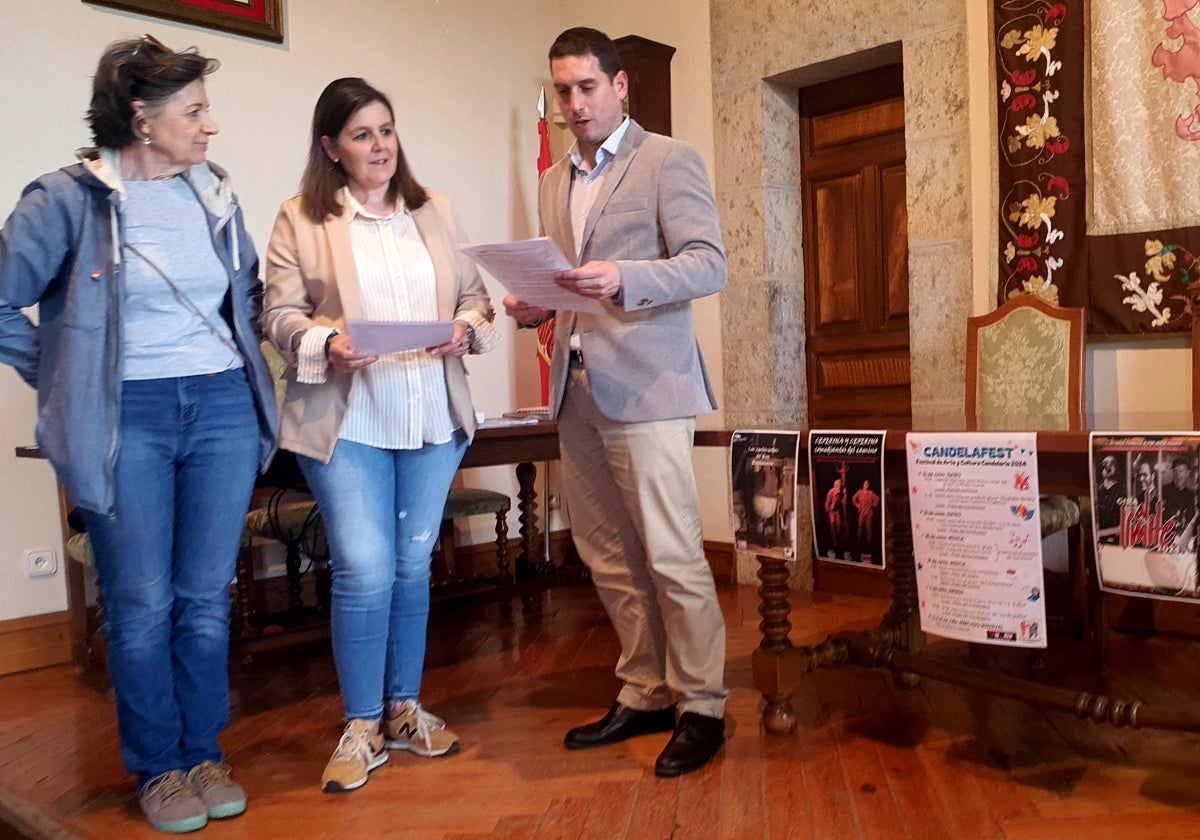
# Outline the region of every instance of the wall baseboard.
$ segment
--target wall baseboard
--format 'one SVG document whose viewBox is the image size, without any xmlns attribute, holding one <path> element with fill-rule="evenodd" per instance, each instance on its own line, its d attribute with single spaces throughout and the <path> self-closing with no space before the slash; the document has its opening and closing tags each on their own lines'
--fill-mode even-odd
<svg viewBox="0 0 1200 840">
<path fill-rule="evenodd" d="M 736 586 L 736 554 L 732 543 L 704 540 L 704 550 L 717 585 L 721 587 L 728 586 Z"/>
<path fill-rule="evenodd" d="M 63 611 L 0 622 L 0 675 L 8 674 L 71 662 L 71 642 L 69 612 Z"/>
</svg>

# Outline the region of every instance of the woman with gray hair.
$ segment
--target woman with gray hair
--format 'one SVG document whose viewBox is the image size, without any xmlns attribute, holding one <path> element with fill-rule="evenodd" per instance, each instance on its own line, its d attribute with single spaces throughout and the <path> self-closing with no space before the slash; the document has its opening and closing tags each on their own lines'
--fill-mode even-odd
<svg viewBox="0 0 1200 840">
<path fill-rule="evenodd" d="M 112 43 L 99 60 L 88 117 L 96 147 L 80 151 L 81 163 L 47 174 L 30 184 L 0 233 L 0 358 L 38 391 L 37 441 L 87 526 L 106 612 L 109 672 L 116 695 L 121 750 L 127 768 L 138 776 L 138 801 L 152 827 L 166 832 L 190 831 L 245 810 L 245 793 L 232 779 L 217 739 L 228 722 L 229 589 L 256 471 L 268 464 L 275 447 L 277 425 L 271 378 L 253 332 L 261 301 L 257 258 L 225 171 L 206 161 L 209 141 L 219 130 L 211 118 L 203 79 L 219 65 L 193 50 L 175 52 L 150 37 Z M 39 306 L 37 326 L 20 310 Z"/>
</svg>

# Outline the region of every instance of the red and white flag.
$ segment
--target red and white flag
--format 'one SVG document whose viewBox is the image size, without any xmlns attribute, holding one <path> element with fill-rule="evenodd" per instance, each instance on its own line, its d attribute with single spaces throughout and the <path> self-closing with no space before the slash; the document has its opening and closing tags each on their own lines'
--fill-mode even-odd
<svg viewBox="0 0 1200 840">
<path fill-rule="evenodd" d="M 550 362 L 554 345 L 554 318 L 549 318 L 537 327 L 537 350 L 541 388 L 540 392 L 542 405 L 549 405 Z M 545 92 L 543 85 L 538 104 L 539 119 L 538 124 L 538 131 L 540 138 L 540 145 L 537 163 L 539 178 L 553 163 L 548 134 L 547 109 Z"/>
</svg>

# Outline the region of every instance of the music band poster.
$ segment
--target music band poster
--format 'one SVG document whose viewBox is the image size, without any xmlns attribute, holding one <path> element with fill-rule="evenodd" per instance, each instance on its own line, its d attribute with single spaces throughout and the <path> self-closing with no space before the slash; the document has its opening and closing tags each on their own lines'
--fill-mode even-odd
<svg viewBox="0 0 1200 840">
<path fill-rule="evenodd" d="M 796 467 L 798 455 L 799 432 L 741 430 L 733 432 L 730 445 L 732 521 L 736 548 L 790 560 L 795 558 Z"/>
<path fill-rule="evenodd" d="M 1123 594 L 1184 601 L 1200 600 L 1197 565 L 1197 481 L 1200 435 L 1194 433 L 1095 433 L 1090 436 L 1092 507 L 1095 554 L 1102 589 Z"/>
<path fill-rule="evenodd" d="M 1035 648 L 1046 648 L 1044 584 L 1042 560 L 1035 433 L 996 433 L 908 433 L 906 442 L 913 548 L 922 631 L 949 638 L 998 645 Z"/>
<path fill-rule="evenodd" d="M 817 556 L 823 560 L 881 569 L 885 569 L 883 485 L 883 452 L 886 433 L 881 431 L 841 430 L 824 430 L 809 432 L 809 462 L 814 546 Z"/>
</svg>

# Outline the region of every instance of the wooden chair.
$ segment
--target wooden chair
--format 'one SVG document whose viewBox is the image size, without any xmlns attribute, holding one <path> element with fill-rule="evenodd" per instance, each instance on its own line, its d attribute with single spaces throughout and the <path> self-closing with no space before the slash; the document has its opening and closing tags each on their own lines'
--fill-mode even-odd
<svg viewBox="0 0 1200 840">
<path fill-rule="evenodd" d="M 966 419 L 969 430 L 1078 430 L 1084 428 L 1084 380 L 1085 310 L 1059 307 L 1031 294 L 1011 299 L 990 314 L 968 318 L 967 341 Z"/>
<path fill-rule="evenodd" d="M 511 499 L 505 494 L 485 489 L 454 487 L 449 492 L 440 530 L 439 537 L 442 551 L 440 559 L 435 559 L 433 571 L 433 585 L 463 581 L 465 577 L 457 567 L 455 561 L 454 519 L 489 513 L 496 516 L 496 538 L 498 573 L 498 582 L 510 582 L 514 579 L 508 563 L 507 514 L 511 506 Z"/>
<path fill-rule="evenodd" d="M 85 670 L 99 672 L 107 683 L 107 640 L 105 626 L 104 600 L 97 592 L 94 612 L 86 621 L 83 643 L 83 666 Z M 76 563 L 85 569 L 94 569 L 95 565 L 90 539 L 86 533 L 82 531 L 82 521 L 73 510 L 69 520 L 77 531 L 65 541 L 65 554 L 68 562 Z"/>
<path fill-rule="evenodd" d="M 281 622 L 286 625 L 303 623 L 315 615 L 327 616 L 329 612 L 330 569 L 322 522 L 315 502 L 304 492 L 296 491 L 305 484 L 291 455 L 279 452 L 266 476 L 261 476 L 257 486 L 269 490 L 265 503 L 259 502 L 246 515 L 243 536 L 243 549 L 238 558 L 235 587 L 236 597 L 233 613 L 234 637 L 247 637 L 252 629 L 261 632 L 265 626 Z M 280 542 L 285 549 L 285 572 L 288 590 L 286 610 L 280 615 L 270 615 L 254 610 L 252 549 L 256 539 Z M 286 364 L 270 342 L 264 339 L 260 343 L 260 349 L 271 372 L 277 408 L 281 409 L 286 393 Z M 305 604 L 303 596 L 303 576 L 311 569 L 316 573 L 315 604 Z M 256 491 L 255 498 L 261 500 L 264 494 Z"/>
<path fill-rule="evenodd" d="M 1012 298 L 991 313 L 967 319 L 966 427 L 970 430 L 999 431 L 1081 430 L 1084 426 L 1085 309 L 1058 307 L 1032 294 Z M 1065 579 L 1072 607 L 1065 614 L 1073 636 L 1081 635 L 1089 609 L 1088 603 L 1085 535 L 1081 531 L 1079 501 L 1063 496 L 1042 496 L 1039 503 L 1042 537 L 1068 529 L 1071 556 Z"/>
</svg>

